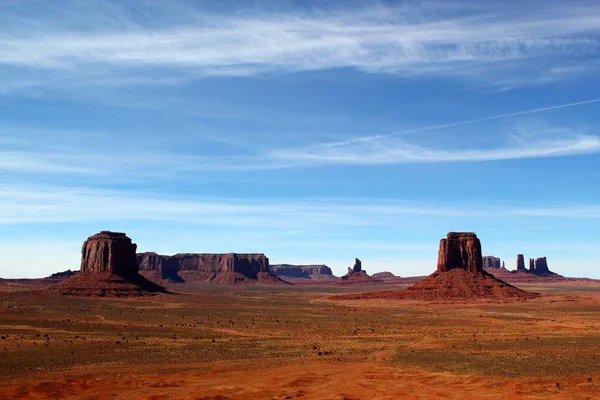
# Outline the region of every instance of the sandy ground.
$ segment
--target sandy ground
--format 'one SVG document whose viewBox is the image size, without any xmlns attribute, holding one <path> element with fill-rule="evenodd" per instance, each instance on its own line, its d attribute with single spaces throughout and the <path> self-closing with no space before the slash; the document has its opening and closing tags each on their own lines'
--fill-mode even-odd
<svg viewBox="0 0 600 400">
<path fill-rule="evenodd" d="M 239 289 L 199 287 L 185 294 L 186 287 L 175 287 L 181 294 L 138 299 L 84 299 L 13 292 L 0 294 L 0 399 L 440 399 L 600 399 L 600 286 L 556 286 L 535 289 L 544 295 L 534 300 L 449 302 L 387 301 L 383 299 L 334 301 L 329 298 L 337 289 L 247 287 Z"/>
</svg>

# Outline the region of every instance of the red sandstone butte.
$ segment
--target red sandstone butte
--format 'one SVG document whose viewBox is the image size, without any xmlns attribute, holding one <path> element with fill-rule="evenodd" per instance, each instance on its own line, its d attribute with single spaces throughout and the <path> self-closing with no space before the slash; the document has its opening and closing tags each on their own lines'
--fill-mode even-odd
<svg viewBox="0 0 600 400">
<path fill-rule="evenodd" d="M 466 233 L 450 232 L 445 239 L 441 239 L 439 248 L 437 270 L 432 274 L 405 290 L 394 290 L 344 295 L 334 297 L 341 299 L 386 298 L 429 300 L 465 299 L 490 298 L 531 298 L 537 296 L 537 294 L 526 292 L 495 278 L 494 276 L 484 271 L 482 266 L 481 245 L 479 240 L 474 233 Z"/>
<path fill-rule="evenodd" d="M 139 274 L 136 262 L 136 244 L 124 233 L 102 231 L 90 237 L 84 243 L 82 249 L 82 258 L 80 272 L 63 281 L 55 287 L 64 295 L 88 296 L 138 296 L 167 291 L 164 288 L 148 280 Z"/>
<path fill-rule="evenodd" d="M 459 268 L 467 271 L 474 275 L 482 271 L 483 265 L 480 241 L 473 232 L 465 233 L 449 232 L 446 238 L 440 240 L 439 250 L 438 255 L 437 272 L 447 272 L 453 269 Z"/>
</svg>

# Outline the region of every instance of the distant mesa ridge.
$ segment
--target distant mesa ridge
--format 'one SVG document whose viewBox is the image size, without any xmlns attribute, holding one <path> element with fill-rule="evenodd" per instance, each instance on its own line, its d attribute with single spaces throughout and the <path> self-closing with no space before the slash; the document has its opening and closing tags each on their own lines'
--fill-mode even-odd
<svg viewBox="0 0 600 400">
<path fill-rule="evenodd" d="M 318 265 L 304 265 L 282 264 L 270 265 L 271 272 L 283 279 L 289 278 L 294 279 L 328 280 L 338 279 L 333 274 L 331 268 L 324 264 Z"/>
<path fill-rule="evenodd" d="M 483 268 L 501 268 L 501 259 L 497 257 L 491 256 L 485 256 L 482 258 Z"/>
<path fill-rule="evenodd" d="M 263 253 L 225 253 L 221 254 L 209 253 L 179 253 L 171 256 L 158 254 L 153 252 L 136 254 L 136 263 L 141 273 L 149 279 L 154 280 L 168 280 L 174 282 L 207 282 L 225 284 L 248 283 L 252 282 L 271 283 L 287 283 L 272 273 L 269 264 L 269 260 Z"/>
</svg>

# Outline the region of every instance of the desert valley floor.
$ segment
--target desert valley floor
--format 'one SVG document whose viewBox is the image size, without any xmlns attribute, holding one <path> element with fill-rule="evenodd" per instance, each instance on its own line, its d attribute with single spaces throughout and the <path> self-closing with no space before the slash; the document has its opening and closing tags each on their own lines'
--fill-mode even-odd
<svg viewBox="0 0 600 400">
<path fill-rule="evenodd" d="M 521 287 L 544 294 L 536 299 L 427 302 L 389 299 L 337 300 L 335 294 L 365 291 L 369 288 L 334 288 L 326 286 L 256 286 L 225 287 L 206 285 L 172 285 L 173 293 L 132 299 L 76 298 L 13 290 L 24 287 L 3 287 L 0 297 L 0 398 L 7 399 L 363 399 L 600 399 L 600 284 L 560 283 Z"/>
</svg>

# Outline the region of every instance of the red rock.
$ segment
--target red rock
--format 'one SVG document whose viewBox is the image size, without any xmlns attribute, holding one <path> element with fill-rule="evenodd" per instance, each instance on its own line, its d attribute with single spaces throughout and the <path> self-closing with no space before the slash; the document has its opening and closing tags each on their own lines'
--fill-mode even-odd
<svg viewBox="0 0 600 400">
<path fill-rule="evenodd" d="M 396 275 L 391 272 L 387 271 L 384 271 L 376 273 L 370 276 L 374 277 L 372 278 L 387 280 L 392 280 L 401 279 L 401 277 Z"/>
<path fill-rule="evenodd" d="M 447 272 L 453 269 L 463 269 L 473 274 L 483 271 L 483 267 L 481 247 L 480 241 L 474 233 L 470 232 L 459 233 L 457 232 L 449 232 L 446 238 L 440 240 L 438 259 L 437 272 Z"/>
<path fill-rule="evenodd" d="M 68 278 L 56 286 L 60 293 L 67 295 L 90 296 L 137 296 L 160 292 L 167 292 L 164 288 L 148 280 L 139 274 L 136 262 L 136 246 L 126 234 L 107 231 L 103 231 L 86 239 L 82 248 L 81 272 Z"/>
<path fill-rule="evenodd" d="M 529 258 L 529 270 L 527 270 L 531 273 L 535 273 L 535 267 L 534 260 L 533 258 Z"/>
<path fill-rule="evenodd" d="M 280 264 L 275 265 L 271 265 L 270 270 L 277 276 L 285 280 L 294 279 L 326 280 L 331 280 L 338 279 L 333 274 L 331 269 L 326 265 L 302 265 Z"/>
<path fill-rule="evenodd" d="M 135 258 L 136 246 L 124 233 L 103 231 L 88 238 L 83 244 L 82 251 L 81 272 L 93 272 L 98 273 L 108 271 L 115 273 L 127 273 L 137 271 L 137 266 Z"/>
<path fill-rule="evenodd" d="M 229 284 L 257 282 L 266 283 L 288 283 L 276 277 L 270 270 L 269 259 L 263 254 L 241 254 L 233 253 L 223 254 L 201 253 L 181 253 L 170 256 L 159 255 L 155 253 L 139 253 L 137 257 L 137 264 L 142 274 L 150 279 L 166 279 L 177 282 L 185 282 L 190 281 Z"/>
<path fill-rule="evenodd" d="M 536 297 L 535 293 L 529 293 L 501 281 L 482 269 L 481 243 L 474 233 L 463 233 L 449 232 L 446 239 L 440 240 L 437 271 L 405 290 L 394 290 L 337 296 L 335 298 L 353 299 L 372 298 L 386 298 L 432 300 L 457 299 L 495 298 L 527 298 Z"/>
<path fill-rule="evenodd" d="M 483 268 L 500 268 L 501 266 L 501 262 L 500 258 L 492 256 L 484 256 L 482 259 Z"/>
<path fill-rule="evenodd" d="M 540 257 L 535 259 L 535 273 L 538 275 L 546 275 L 555 274 L 549 270 L 546 257 Z"/>
<path fill-rule="evenodd" d="M 526 271 L 526 270 L 524 262 L 524 258 L 523 254 L 518 254 L 517 256 L 516 267 L 516 271 Z"/>
<path fill-rule="evenodd" d="M 355 263 L 353 267 L 353 272 L 360 272 L 362 269 L 362 262 L 357 258 L 355 258 Z"/>
<path fill-rule="evenodd" d="M 71 269 L 61 272 L 54 273 L 47 277 L 46 279 L 64 280 L 78 273 L 80 271 L 72 271 Z"/>
</svg>

